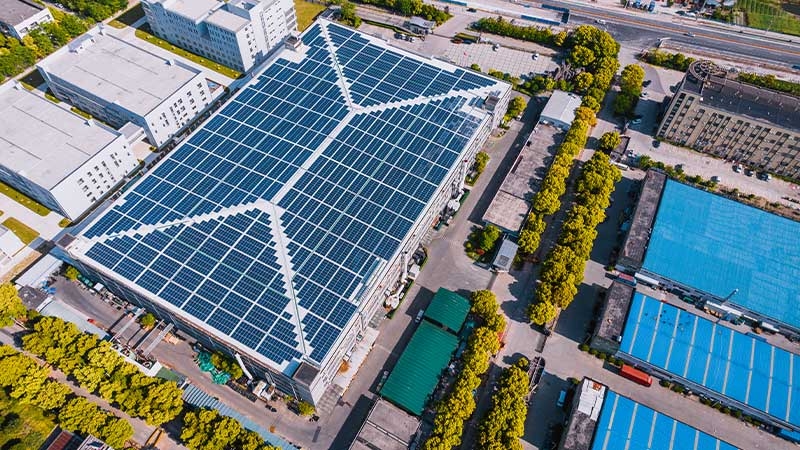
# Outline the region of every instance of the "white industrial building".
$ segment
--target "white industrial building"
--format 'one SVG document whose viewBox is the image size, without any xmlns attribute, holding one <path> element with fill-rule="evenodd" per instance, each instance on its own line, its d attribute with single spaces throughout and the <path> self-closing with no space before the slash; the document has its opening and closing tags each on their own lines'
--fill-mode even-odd
<svg viewBox="0 0 800 450">
<path fill-rule="evenodd" d="M 569 129 L 575 117 L 575 109 L 581 106 L 581 97 L 571 93 L 558 90 L 554 90 L 552 94 L 544 108 L 540 116 L 540 122 L 546 124 L 550 124 L 565 130 Z"/>
<path fill-rule="evenodd" d="M 25 248 L 25 244 L 10 230 L 4 226 L 0 225 L 0 266 L 4 265 L 11 261 L 18 252 Z"/>
<path fill-rule="evenodd" d="M 150 143 L 156 147 L 161 147 L 175 137 L 202 112 L 213 101 L 204 72 L 172 59 L 165 59 L 106 32 L 101 24 L 41 61 L 37 66 L 55 96 L 118 128 L 129 122 L 143 127 Z"/>
<path fill-rule="evenodd" d="M 285 37 L 295 32 L 297 27 L 293 0 L 233 0 L 226 2 L 215 0 L 143 0 L 142 3 L 148 23 L 155 35 L 185 49 L 240 71 L 246 71 L 263 61 L 270 52 L 282 43 Z"/>
<path fill-rule="evenodd" d="M 132 154 L 130 136 L 142 131 L 131 124 L 126 127 L 127 135 L 102 124 L 75 114 L 38 94 L 29 91 L 16 82 L 9 82 L 0 86 L 0 115 L 4 118 L 0 123 L 0 180 L 10 185 L 48 207 L 73 220 L 79 217 L 123 180 L 127 174 L 137 167 L 138 163 Z"/>
<path fill-rule="evenodd" d="M 28 34 L 31 30 L 36 28 L 43 23 L 52 22 L 54 19 L 48 8 L 36 3 L 31 0 L 0 0 L 0 32 L 20 40 Z"/>
</svg>

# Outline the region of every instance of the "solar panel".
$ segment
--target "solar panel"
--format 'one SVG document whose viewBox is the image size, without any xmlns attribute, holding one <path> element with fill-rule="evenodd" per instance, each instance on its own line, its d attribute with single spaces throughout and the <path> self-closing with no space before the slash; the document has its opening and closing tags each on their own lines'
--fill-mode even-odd
<svg viewBox="0 0 800 450">
<path fill-rule="evenodd" d="M 503 88 L 493 79 L 388 49 L 347 28 L 325 22 L 316 24 L 303 35 L 304 55 L 282 54 L 86 230 L 82 237 L 93 240 L 84 257 L 140 286 L 198 321 L 283 367 L 304 356 L 320 364 L 356 312 L 368 279 L 382 262 L 392 258 L 487 116 L 473 107 L 475 97 L 487 95 L 469 91 L 488 87 Z"/>
</svg>

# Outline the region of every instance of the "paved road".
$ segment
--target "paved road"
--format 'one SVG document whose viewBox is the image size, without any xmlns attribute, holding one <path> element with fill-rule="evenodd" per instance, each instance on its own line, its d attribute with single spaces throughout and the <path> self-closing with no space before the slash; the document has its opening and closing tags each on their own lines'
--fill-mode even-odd
<svg viewBox="0 0 800 450">
<path fill-rule="evenodd" d="M 571 9 L 570 24 L 594 23 L 597 19 L 607 22 L 603 26 L 622 44 L 630 42 L 642 43 L 647 42 L 651 45 L 660 38 L 666 37 L 688 45 L 700 45 L 704 48 L 743 55 L 757 55 L 762 59 L 776 61 L 788 66 L 800 63 L 800 49 L 797 42 L 788 42 L 794 37 L 774 34 L 767 37 L 750 29 L 732 29 L 714 26 L 704 21 L 685 20 L 677 16 L 664 16 L 624 10 L 621 6 L 612 6 L 606 1 L 591 3 L 572 1 L 555 0 L 546 2 L 551 5 Z M 510 11 L 520 14 L 535 14 L 541 10 L 538 4 L 526 2 L 513 3 L 501 0 L 468 1 L 469 6 L 480 9 L 480 14 L 497 15 L 496 11 L 502 10 L 506 16 Z M 441 7 L 449 6 L 451 12 L 469 14 L 462 8 L 431 1 Z M 694 37 L 686 36 L 688 32 L 695 33 Z M 470 17 L 479 18 L 476 13 Z"/>
</svg>

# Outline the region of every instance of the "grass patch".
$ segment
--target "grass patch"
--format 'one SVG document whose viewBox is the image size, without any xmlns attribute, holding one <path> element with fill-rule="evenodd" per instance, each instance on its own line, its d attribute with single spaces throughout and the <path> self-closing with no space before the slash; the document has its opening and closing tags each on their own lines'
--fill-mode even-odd
<svg viewBox="0 0 800 450">
<path fill-rule="evenodd" d="M 12 187 L 0 181 L 0 193 L 5 195 L 36 213 L 42 216 L 47 216 L 50 212 L 48 208 L 24 194 L 18 191 Z"/>
<path fill-rule="evenodd" d="M 23 85 L 30 90 L 32 90 L 36 87 L 41 85 L 45 83 L 45 81 L 41 74 L 37 69 L 33 69 L 21 78 L 19 80 Z"/>
<path fill-rule="evenodd" d="M 118 28 L 124 28 L 126 26 L 133 26 L 133 24 L 145 16 L 141 3 L 140 3 L 135 6 L 122 13 L 109 23 L 111 25 Z M 115 22 L 122 25 L 122 27 L 110 23 Z"/>
<path fill-rule="evenodd" d="M 38 232 L 15 218 L 11 217 L 2 222 L 2 225 L 10 230 L 26 245 L 31 243 L 39 236 Z"/>
<path fill-rule="evenodd" d="M 59 221 L 58 225 L 59 227 L 64 228 L 68 227 L 71 223 L 71 221 L 67 218 L 63 218 Z"/>
<path fill-rule="evenodd" d="M 145 24 L 140 28 L 136 29 L 135 35 L 139 38 L 173 53 L 190 60 L 202 66 L 233 79 L 239 78 L 243 74 L 235 70 L 195 54 L 187 51 L 157 37 L 152 34 L 149 25 Z"/>
<path fill-rule="evenodd" d="M 48 436 L 55 426 L 53 419 L 45 415 L 44 411 L 32 405 L 21 403 L 7 395 L 4 390 L 0 389 L 0 420 L 5 424 L 9 424 L 8 429 L 4 428 L 0 436 L 0 448 L 17 448 L 36 449 L 41 448 Z"/>
<path fill-rule="evenodd" d="M 294 2 L 296 13 L 298 30 L 301 32 L 310 26 L 319 14 L 326 9 L 325 5 L 303 0 L 295 0 Z"/>
<path fill-rule="evenodd" d="M 127 25 L 121 22 L 116 19 L 112 19 L 107 23 L 108 25 L 118 29 L 123 29 L 127 27 Z"/>
<path fill-rule="evenodd" d="M 800 18 L 785 11 L 781 7 L 780 1 L 772 0 L 740 0 L 736 6 L 744 11 L 746 16 L 747 25 L 754 28 L 795 35 L 800 35 Z"/>
<path fill-rule="evenodd" d="M 87 119 L 88 120 L 92 119 L 92 115 L 74 106 L 71 109 L 71 111 Z"/>
<path fill-rule="evenodd" d="M 54 96 L 50 90 L 48 89 L 45 93 L 45 97 L 49 100 L 57 104 L 62 102 L 58 99 L 58 98 Z"/>
</svg>

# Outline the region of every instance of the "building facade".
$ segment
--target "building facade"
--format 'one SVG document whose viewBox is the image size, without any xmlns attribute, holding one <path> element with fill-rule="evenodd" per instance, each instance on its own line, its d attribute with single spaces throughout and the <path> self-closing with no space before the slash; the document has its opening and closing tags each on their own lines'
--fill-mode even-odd
<svg viewBox="0 0 800 450">
<path fill-rule="evenodd" d="M 108 33 L 101 25 L 93 29 L 40 62 L 37 67 L 55 96 L 115 127 L 120 128 L 130 121 L 144 129 L 150 144 L 160 148 L 177 136 L 197 117 L 208 108 L 213 99 L 204 72 L 175 60 L 165 59 Z"/>
<path fill-rule="evenodd" d="M 697 61 L 691 65 L 670 102 L 658 129 L 657 136 L 671 142 L 722 158 L 739 162 L 756 170 L 760 170 L 795 179 L 800 179 L 800 98 L 744 83 L 728 77 L 727 73 L 709 61 Z"/>
<path fill-rule="evenodd" d="M 54 21 L 53 17 L 48 8 L 40 5 L 30 0 L 0 0 L 0 33 L 2 33 L 20 40 L 24 37 L 32 30 L 40 26 L 41 24 Z"/>
<path fill-rule="evenodd" d="M 13 82 L 0 86 L 0 111 L 6 119 L 0 125 L 0 179 L 51 209 L 73 220 L 78 218 L 122 182 L 128 174 L 139 165 L 132 153 L 130 139 L 124 134 L 95 121 L 86 119 L 63 108 Z"/>
<path fill-rule="evenodd" d="M 264 60 L 271 51 L 282 44 L 284 38 L 297 30 L 297 26 L 293 0 L 234 0 L 227 2 L 215 0 L 144 0 L 142 3 L 148 23 L 155 35 L 185 49 L 240 71 L 247 71 Z"/>
</svg>

